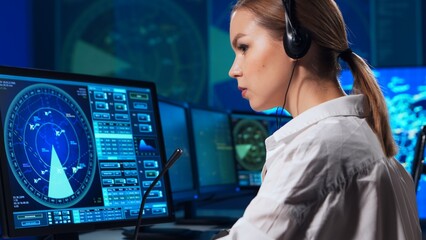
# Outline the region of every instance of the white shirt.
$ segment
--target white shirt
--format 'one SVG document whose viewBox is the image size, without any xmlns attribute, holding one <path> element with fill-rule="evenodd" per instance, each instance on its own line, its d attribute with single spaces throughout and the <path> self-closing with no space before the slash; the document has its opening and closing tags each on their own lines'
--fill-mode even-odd
<svg viewBox="0 0 426 240">
<path fill-rule="evenodd" d="M 230 230 L 229 235 L 221 239 L 265 240 L 270 239 L 306 239 L 347 240 L 351 239 L 362 240 L 421 240 L 421 235 L 413 181 L 405 169 L 394 159 L 387 159 L 376 136 L 364 118 L 362 95 L 351 95 L 329 101 L 308 110 L 291 120 L 266 140 L 267 157 L 263 171 L 263 181 L 258 193 L 248 206 L 243 215 Z"/>
</svg>

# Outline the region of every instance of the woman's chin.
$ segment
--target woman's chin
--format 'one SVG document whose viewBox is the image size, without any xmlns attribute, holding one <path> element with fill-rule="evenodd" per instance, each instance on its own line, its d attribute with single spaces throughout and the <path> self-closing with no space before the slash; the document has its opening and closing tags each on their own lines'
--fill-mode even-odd
<svg viewBox="0 0 426 240">
<path fill-rule="evenodd" d="M 265 106 L 258 105 L 254 103 L 250 102 L 250 106 L 253 110 L 257 112 L 261 112 L 270 109 L 265 107 Z"/>
</svg>

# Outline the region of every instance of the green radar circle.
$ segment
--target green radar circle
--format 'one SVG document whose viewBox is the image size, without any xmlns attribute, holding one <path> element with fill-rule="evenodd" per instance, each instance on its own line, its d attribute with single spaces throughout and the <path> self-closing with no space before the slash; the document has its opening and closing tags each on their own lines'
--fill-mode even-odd
<svg viewBox="0 0 426 240">
<path fill-rule="evenodd" d="M 256 171 L 261 170 L 265 162 L 266 154 L 266 150 L 264 141 L 268 136 L 267 128 L 257 121 L 245 119 L 238 122 L 236 124 L 233 131 L 233 139 L 234 137 L 237 159 L 238 163 L 246 170 L 252 171 Z"/>
</svg>

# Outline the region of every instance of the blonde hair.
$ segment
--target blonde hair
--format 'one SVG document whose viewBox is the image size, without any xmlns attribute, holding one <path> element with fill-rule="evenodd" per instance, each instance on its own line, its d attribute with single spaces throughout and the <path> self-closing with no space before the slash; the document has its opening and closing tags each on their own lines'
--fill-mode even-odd
<svg viewBox="0 0 426 240">
<path fill-rule="evenodd" d="M 398 151 L 391 131 L 386 103 L 383 94 L 369 65 L 359 56 L 355 53 L 348 51 L 349 47 L 349 43 L 347 38 L 346 27 L 340 10 L 334 0 L 294 0 L 296 18 L 300 26 L 304 28 L 310 33 L 312 40 L 318 47 L 318 51 L 316 55 L 313 70 L 319 76 L 336 76 L 341 72 L 341 67 L 338 58 L 339 54 L 344 52 L 345 56 L 343 58 L 347 63 L 352 73 L 354 79 L 353 88 L 353 94 L 363 94 L 366 98 L 365 112 L 367 113 L 367 121 L 377 136 L 387 157 L 394 157 Z M 281 0 L 240 0 L 233 6 L 233 11 L 242 8 L 247 9 L 255 15 L 258 24 L 268 30 L 273 37 L 282 40 L 285 27 L 284 12 L 284 7 Z"/>
</svg>

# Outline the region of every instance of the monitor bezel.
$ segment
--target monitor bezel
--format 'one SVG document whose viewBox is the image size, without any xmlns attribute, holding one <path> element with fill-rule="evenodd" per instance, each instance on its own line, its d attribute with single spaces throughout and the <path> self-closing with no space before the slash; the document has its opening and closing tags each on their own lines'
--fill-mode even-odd
<svg viewBox="0 0 426 240">
<path fill-rule="evenodd" d="M 4 150 L 0 152 L 0 165 L 1 169 L 0 186 L 1 221 L 2 233 L 3 237 L 13 237 L 36 236 L 63 234 L 76 234 L 89 231 L 111 228 L 135 226 L 138 219 L 127 219 L 111 221 L 60 225 L 33 228 L 15 229 L 13 222 L 13 214 L 12 193 L 7 183 L 11 176 L 5 150 L 5 146 L 3 134 L 0 134 L 0 149 Z M 163 170 L 166 160 L 165 149 L 159 112 L 158 97 L 155 83 L 144 80 L 129 79 L 118 77 L 89 75 L 87 74 L 62 72 L 50 70 L 5 66 L 0 66 L 0 75 L 6 75 L 24 77 L 30 77 L 54 80 L 74 82 L 79 82 L 83 85 L 92 83 L 102 85 L 131 87 L 134 88 L 149 88 L 151 93 L 153 112 L 155 114 L 156 128 L 158 135 L 159 152 L 162 163 Z M 142 225 L 171 222 L 175 221 L 175 213 L 173 205 L 170 184 L 168 173 L 164 175 L 166 197 L 168 212 L 167 216 L 151 218 L 142 218 Z M 4 127 L 2 121 L 0 121 L 0 127 Z"/>
<path fill-rule="evenodd" d="M 190 118 L 189 105 L 187 102 L 171 99 L 163 96 L 159 96 L 157 102 L 171 105 L 180 108 L 184 111 L 188 140 L 188 145 L 190 158 L 192 178 L 192 183 L 193 189 L 187 189 L 179 191 L 173 191 L 172 187 L 172 195 L 173 201 L 175 205 L 184 202 L 193 201 L 197 199 L 199 195 L 198 178 L 198 174 L 196 162 L 195 157 L 194 143 L 192 135 L 192 129 L 190 123 Z M 172 168 L 168 171 L 173 171 L 173 166 Z M 163 134 L 167 134 L 164 132 L 163 130 Z M 165 139 L 164 135 L 162 139 Z M 170 186 L 173 184 L 171 182 Z M 161 116 L 161 110 L 160 113 Z"/>
<path fill-rule="evenodd" d="M 197 178 L 198 189 L 201 199 L 205 198 L 209 198 L 217 194 L 230 193 L 230 194 L 239 192 L 240 191 L 238 183 L 238 177 L 235 170 L 234 173 L 234 181 L 231 183 L 223 184 L 205 185 L 201 185 L 199 177 L 200 173 L 198 163 L 199 162 L 198 158 L 195 144 L 196 140 L 195 137 L 195 133 L 193 123 L 194 121 L 192 113 L 193 110 L 209 111 L 210 112 L 222 114 L 227 116 L 227 119 L 229 123 L 229 128 L 231 141 L 232 151 L 232 159 L 229 159 L 234 163 L 234 168 L 236 171 L 236 166 L 234 156 L 235 156 L 234 141 L 232 137 L 231 120 L 230 115 L 230 111 L 225 110 L 212 107 L 198 105 L 194 104 L 190 104 L 189 107 L 190 121 L 193 141 L 194 143 L 195 164 L 198 175 Z"/>
</svg>

